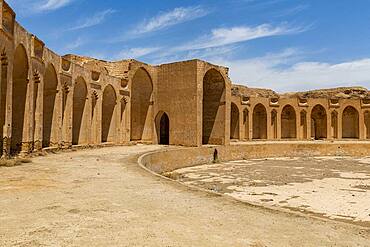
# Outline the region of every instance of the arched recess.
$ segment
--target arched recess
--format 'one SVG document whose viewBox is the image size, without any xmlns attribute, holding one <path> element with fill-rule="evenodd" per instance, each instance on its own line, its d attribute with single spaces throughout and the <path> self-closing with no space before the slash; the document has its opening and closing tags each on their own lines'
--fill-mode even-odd
<svg viewBox="0 0 370 247">
<path fill-rule="evenodd" d="M 231 104 L 231 108 L 230 125 L 230 139 L 239 139 L 239 110 L 236 104 L 232 103 Z"/>
<path fill-rule="evenodd" d="M 56 100 L 58 81 L 56 72 L 54 66 L 51 64 L 49 64 L 46 69 L 44 78 L 43 97 L 43 141 L 42 143 L 43 147 L 50 147 L 51 142 L 55 141 L 55 138 L 58 127 L 57 120 L 58 122 L 57 113 L 57 107 Z"/>
<path fill-rule="evenodd" d="M 261 104 L 259 104 L 255 106 L 253 113 L 253 139 L 267 139 L 267 115 L 266 108 Z"/>
<path fill-rule="evenodd" d="M 342 116 L 342 138 L 346 138 L 357 139 L 359 138 L 359 114 L 357 110 L 353 107 L 351 106 L 347 106 L 344 110 Z"/>
<path fill-rule="evenodd" d="M 307 112 L 304 110 L 303 109 L 300 113 L 300 125 L 302 136 L 303 139 L 307 139 L 308 135 L 307 122 Z"/>
<path fill-rule="evenodd" d="M 116 93 L 113 87 L 114 86 L 109 85 L 105 87 L 103 94 L 102 116 L 102 142 L 113 142 L 115 137 L 116 127 L 115 111 L 117 102 L 117 98 Z"/>
<path fill-rule="evenodd" d="M 271 125 L 273 133 L 273 139 L 277 139 L 277 112 L 275 109 L 271 111 Z"/>
<path fill-rule="evenodd" d="M 327 116 L 326 111 L 324 107 L 320 105 L 316 105 L 312 110 L 311 115 L 311 137 L 317 140 L 327 138 Z"/>
<path fill-rule="evenodd" d="M 0 144 L 0 150 L 3 150 L 3 138 L 4 134 L 3 131 L 5 123 L 6 115 L 6 102 L 7 96 L 8 76 L 8 59 L 7 55 L 4 50 L 1 55 L 1 75 L 0 96 L 0 135 L 1 139 Z"/>
<path fill-rule="evenodd" d="M 26 103 L 28 84 L 28 69 L 29 71 L 28 59 L 25 48 L 20 44 L 16 49 L 14 55 L 13 69 L 13 73 L 12 104 L 12 119 L 11 152 L 16 153 L 21 151 L 21 147 L 23 139 L 24 128 L 25 118 Z"/>
<path fill-rule="evenodd" d="M 169 145 L 170 143 L 170 123 L 168 115 L 165 112 L 161 111 L 157 114 L 157 115 L 155 119 L 157 136 L 158 144 L 163 145 Z"/>
<path fill-rule="evenodd" d="M 338 137 L 338 113 L 335 111 L 334 110 L 331 114 L 331 129 L 332 137 L 333 139 L 337 139 Z"/>
<path fill-rule="evenodd" d="M 281 133 L 282 139 L 292 139 L 297 138 L 297 131 L 296 118 L 296 114 L 294 108 L 290 105 L 286 105 L 283 109 L 281 115 Z"/>
<path fill-rule="evenodd" d="M 203 79 L 203 111 L 202 118 L 203 122 L 202 127 L 202 144 L 222 144 L 225 137 L 225 112 L 226 104 L 222 104 L 222 102 L 225 102 L 225 81 L 221 73 L 215 69 L 210 69 L 205 75 Z"/>
<path fill-rule="evenodd" d="M 248 109 L 244 109 L 243 113 L 243 117 L 244 133 L 244 138 L 245 140 L 249 140 L 249 113 Z"/>
<path fill-rule="evenodd" d="M 366 139 L 370 139 L 370 111 L 366 111 L 364 114 L 365 130 Z"/>
<path fill-rule="evenodd" d="M 73 95 L 73 114 L 72 119 L 73 123 L 72 132 L 72 144 L 75 145 L 85 144 L 87 141 L 87 133 L 88 129 L 87 122 L 89 116 L 86 112 L 87 87 L 85 80 L 80 76 L 75 83 Z"/>
<path fill-rule="evenodd" d="M 152 140 L 152 110 L 151 101 L 153 89 L 152 79 L 146 70 L 140 67 L 136 72 L 132 80 L 131 89 L 131 140 L 137 141 L 138 140 Z"/>
</svg>

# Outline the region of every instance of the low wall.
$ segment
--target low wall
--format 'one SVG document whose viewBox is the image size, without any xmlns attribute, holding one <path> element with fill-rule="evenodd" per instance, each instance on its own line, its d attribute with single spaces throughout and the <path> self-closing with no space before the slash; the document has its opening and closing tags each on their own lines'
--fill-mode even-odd
<svg viewBox="0 0 370 247">
<path fill-rule="evenodd" d="M 218 146 L 207 146 L 195 148 L 186 148 L 161 151 L 149 153 L 141 157 L 139 163 L 154 172 L 159 174 L 172 171 L 181 168 L 205 164 L 213 162 L 215 157 L 215 150 L 217 150 L 217 161 L 224 161 L 259 158 L 280 157 L 330 156 L 353 156 L 357 157 L 364 156 L 370 156 L 370 142 L 255 142 L 238 145 Z"/>
</svg>

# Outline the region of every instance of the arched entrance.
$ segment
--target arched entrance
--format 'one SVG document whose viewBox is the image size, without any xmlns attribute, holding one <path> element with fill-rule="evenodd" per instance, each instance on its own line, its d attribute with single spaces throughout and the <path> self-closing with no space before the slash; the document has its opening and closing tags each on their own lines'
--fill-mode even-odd
<svg viewBox="0 0 370 247">
<path fill-rule="evenodd" d="M 220 103 L 225 101 L 225 81 L 223 77 L 220 72 L 215 69 L 210 69 L 205 75 L 203 81 L 203 113 L 202 136 L 202 144 L 223 144 L 225 136 L 225 111 L 226 105 Z"/>
<path fill-rule="evenodd" d="M 86 106 L 87 92 L 87 88 L 84 78 L 79 77 L 76 81 L 74 88 L 73 99 L 73 115 L 72 119 L 73 123 L 72 134 L 73 134 L 72 139 L 72 144 L 74 145 L 85 144 L 87 141 L 87 135 L 86 135 L 88 130 L 87 121 L 88 114 L 86 114 Z"/>
<path fill-rule="evenodd" d="M 58 125 L 57 122 L 58 121 L 57 117 L 56 98 L 58 81 L 56 72 L 54 66 L 51 64 L 49 64 L 46 69 L 44 78 L 43 99 L 43 136 L 42 147 L 49 147 L 51 143 L 55 137 Z"/>
<path fill-rule="evenodd" d="M 143 68 L 139 68 L 135 74 L 132 80 L 131 89 L 131 140 L 135 141 L 142 140 L 152 140 L 152 109 L 151 102 L 153 87 L 151 78 L 147 71 Z"/>
<path fill-rule="evenodd" d="M 230 139 L 239 139 L 239 110 L 236 104 L 232 103 L 231 104 L 231 108 L 230 125 Z"/>
<path fill-rule="evenodd" d="M 311 137 L 317 140 L 327 138 L 327 116 L 326 111 L 323 106 L 319 105 L 317 105 L 312 109 L 311 116 Z"/>
<path fill-rule="evenodd" d="M 170 123 L 168 115 L 164 112 L 159 112 L 157 115 L 156 120 L 156 124 L 158 143 L 161 145 L 169 145 L 170 143 Z"/>
<path fill-rule="evenodd" d="M 297 138 L 296 115 L 294 108 L 290 105 L 288 105 L 284 107 L 281 114 L 281 137 L 284 139 L 292 139 Z"/>
<path fill-rule="evenodd" d="M 26 103 L 28 84 L 28 71 L 29 67 L 28 63 L 28 59 L 25 48 L 20 44 L 16 49 L 14 55 L 13 69 L 13 73 L 12 104 L 12 124 L 11 147 L 11 152 L 16 153 L 21 151 L 24 130 Z"/>
<path fill-rule="evenodd" d="M 253 113 L 253 139 L 267 139 L 267 115 L 266 108 L 261 104 L 259 104 L 255 106 Z"/>
<path fill-rule="evenodd" d="M 102 142 L 113 142 L 115 137 L 116 122 L 115 115 L 115 111 L 117 100 L 116 93 L 114 89 L 111 85 L 108 85 L 104 90 L 103 94 L 102 113 Z"/>
<path fill-rule="evenodd" d="M 364 114 L 365 130 L 366 139 L 370 139 L 370 111 L 366 111 Z"/>
<path fill-rule="evenodd" d="M 342 116 L 342 138 L 346 138 L 357 139 L 359 138 L 359 114 L 357 110 L 353 107 L 351 106 L 347 106 L 344 110 Z"/>
</svg>

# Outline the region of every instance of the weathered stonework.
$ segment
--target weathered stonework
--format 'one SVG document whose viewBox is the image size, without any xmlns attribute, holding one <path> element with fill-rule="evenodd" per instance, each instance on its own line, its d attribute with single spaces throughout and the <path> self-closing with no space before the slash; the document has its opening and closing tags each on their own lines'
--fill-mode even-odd
<svg viewBox="0 0 370 247">
<path fill-rule="evenodd" d="M 300 140 L 315 139 L 370 139 L 370 92 L 365 88 L 347 88 L 280 95 L 270 90 L 248 88 L 240 86 L 233 86 L 228 76 L 228 69 L 199 60 L 193 60 L 153 66 L 132 59 L 112 62 L 74 55 L 59 56 L 49 49 L 34 35 L 30 34 L 15 21 L 15 14 L 5 1 L 0 0 L 0 56 L 1 60 L 0 75 L 0 120 L 2 140 L 2 153 L 4 157 L 22 152 L 27 153 L 48 148 L 69 148 L 75 145 L 97 145 L 102 143 L 123 144 L 131 142 L 139 142 L 191 146 L 200 146 L 205 144 L 228 145 L 231 139 L 248 141 L 254 139 L 296 139 Z"/>
</svg>

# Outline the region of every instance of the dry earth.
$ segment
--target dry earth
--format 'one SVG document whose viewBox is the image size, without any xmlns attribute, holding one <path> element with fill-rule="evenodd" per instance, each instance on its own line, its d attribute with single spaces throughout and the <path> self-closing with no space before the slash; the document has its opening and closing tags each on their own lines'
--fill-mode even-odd
<svg viewBox="0 0 370 247">
<path fill-rule="evenodd" d="M 194 190 L 177 183 L 154 176 L 137 165 L 138 155 L 158 148 L 157 146 L 136 146 L 132 147 L 113 147 L 96 150 L 89 150 L 50 155 L 33 159 L 33 163 L 11 168 L 0 167 L 0 246 L 213 246 L 370 246 L 370 232 L 368 228 L 331 220 L 314 218 L 304 215 L 293 214 L 251 206 L 232 199 Z"/>
<path fill-rule="evenodd" d="M 242 201 L 257 204 L 289 209 L 294 211 L 298 211 L 345 221 L 364 226 L 370 227 L 370 158 L 338 157 L 310 157 L 300 158 L 296 157 L 278 158 L 244 160 L 192 167 L 177 170 L 167 175 L 179 180 L 184 183 L 231 196 Z"/>
</svg>

